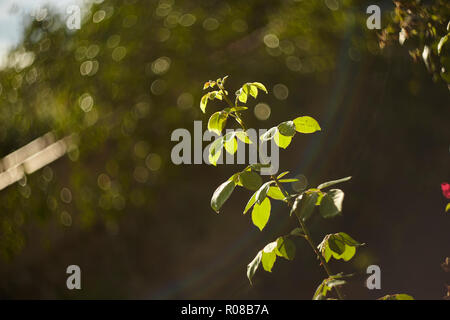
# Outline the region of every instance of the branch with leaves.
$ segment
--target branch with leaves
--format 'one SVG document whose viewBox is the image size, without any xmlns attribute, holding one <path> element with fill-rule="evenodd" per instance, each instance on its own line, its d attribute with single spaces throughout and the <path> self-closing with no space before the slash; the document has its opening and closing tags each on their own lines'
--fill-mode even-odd
<svg viewBox="0 0 450 320">
<path fill-rule="evenodd" d="M 255 274 L 261 265 L 265 271 L 271 272 L 278 256 L 291 261 L 295 258 L 296 248 L 293 238 L 299 237 L 305 239 L 309 244 L 324 270 L 327 276 L 318 287 L 312 299 L 329 299 L 328 291 L 334 290 L 339 299 L 345 298 L 340 288 L 351 275 L 333 274 L 328 264 L 331 258 L 338 260 L 349 261 L 356 254 L 356 249 L 364 244 L 355 240 L 346 233 L 342 232 L 325 235 L 321 243 L 316 245 L 305 222 L 314 214 L 316 207 L 321 216 L 326 219 L 332 218 L 341 214 L 344 195 L 343 190 L 327 188 L 352 179 L 348 177 L 323 183 L 314 188 L 308 189 L 300 193 L 291 194 L 285 189 L 284 184 L 299 181 L 294 178 L 286 178 L 288 171 L 270 177 L 269 181 L 264 182 L 261 174 L 261 170 L 271 165 L 267 163 L 249 164 L 245 169 L 234 174 L 214 191 L 211 201 L 211 208 L 218 213 L 223 205 L 229 198 L 237 186 L 254 191 L 243 211 L 243 215 L 251 210 L 251 218 L 254 225 L 262 231 L 269 221 L 271 210 L 271 201 L 283 201 L 290 210 L 290 217 L 294 214 L 297 218 L 299 226 L 286 235 L 279 237 L 262 248 L 247 266 L 247 276 L 251 284 Z M 247 103 L 249 97 L 257 98 L 259 91 L 268 92 L 265 86 L 258 82 L 245 83 L 235 94 L 235 99 L 231 99 L 224 87 L 227 77 L 213 81 L 205 82 L 203 89 L 218 89 L 207 93 L 201 98 L 200 107 L 204 114 L 209 100 L 225 101 L 229 106 L 211 115 L 208 122 L 208 130 L 216 133 L 220 136 L 209 147 L 209 161 L 215 166 L 223 148 L 232 155 L 237 151 L 237 139 L 248 144 L 252 143 L 241 115 L 248 108 L 241 105 Z M 311 134 L 321 130 L 319 123 L 314 118 L 307 116 L 301 116 L 292 120 L 283 122 L 264 133 L 260 138 L 263 142 L 273 139 L 277 146 L 286 150 L 296 133 Z M 221 136 L 229 117 L 234 119 L 239 125 L 241 130 L 231 132 Z M 394 295 L 385 297 L 381 299 L 403 299 L 406 295 Z"/>
</svg>

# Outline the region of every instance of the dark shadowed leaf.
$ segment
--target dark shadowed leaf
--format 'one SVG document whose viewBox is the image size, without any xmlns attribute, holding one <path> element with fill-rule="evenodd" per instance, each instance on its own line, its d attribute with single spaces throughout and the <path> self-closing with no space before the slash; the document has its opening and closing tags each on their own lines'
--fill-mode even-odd
<svg viewBox="0 0 450 320">
<path fill-rule="evenodd" d="M 223 183 L 217 188 L 213 194 L 211 201 L 211 205 L 212 209 L 218 213 L 220 209 L 222 206 L 230 196 L 232 193 L 236 185 L 234 181 L 232 180 L 227 180 L 227 181 Z"/>
<path fill-rule="evenodd" d="M 277 246 L 276 251 L 277 255 L 278 255 L 285 258 L 289 260 L 293 260 L 295 258 L 296 248 L 294 242 L 290 239 L 288 237 L 284 236 L 285 237 L 279 237 L 277 240 Z"/>
<path fill-rule="evenodd" d="M 273 181 L 269 181 L 269 182 L 264 183 L 258 190 L 256 193 L 256 201 L 259 205 L 265 199 L 269 190 L 270 184 L 274 182 Z"/>
<path fill-rule="evenodd" d="M 308 193 L 304 193 L 298 197 L 296 199 L 292 208 L 291 212 L 295 212 L 298 218 L 302 219 L 304 221 L 308 219 L 312 214 L 318 198 L 318 193 L 316 192 L 310 192 Z"/>
<path fill-rule="evenodd" d="M 331 181 L 320 184 L 317 188 L 317 189 L 321 189 L 332 186 L 333 185 L 350 180 L 352 178 L 351 176 L 340 179 Z"/>
<path fill-rule="evenodd" d="M 321 200 L 319 210 L 321 214 L 324 218 L 331 218 L 342 213 L 342 205 L 344 197 L 344 191 L 337 189 L 332 189 L 325 194 Z"/>
<path fill-rule="evenodd" d="M 387 295 L 380 298 L 377 300 L 414 300 L 414 299 L 411 295 L 405 294 L 394 294 L 390 295 Z"/>
<path fill-rule="evenodd" d="M 284 136 L 291 137 L 295 135 L 296 131 L 295 126 L 293 121 L 285 121 L 287 122 L 282 122 L 282 123 L 278 125 L 278 131 Z"/>
<path fill-rule="evenodd" d="M 245 171 L 241 173 L 239 177 L 240 181 L 244 187 L 250 190 L 255 191 L 259 189 L 261 187 L 262 183 L 262 179 L 260 175 L 255 172 L 251 171 Z"/>
</svg>

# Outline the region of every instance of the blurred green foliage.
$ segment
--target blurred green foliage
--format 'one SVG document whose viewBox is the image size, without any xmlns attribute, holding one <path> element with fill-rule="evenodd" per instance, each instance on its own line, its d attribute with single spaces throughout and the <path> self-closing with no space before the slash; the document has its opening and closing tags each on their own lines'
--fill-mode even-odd
<svg viewBox="0 0 450 320">
<path fill-rule="evenodd" d="M 450 31 L 450 3 L 445 0 L 428 1 L 418 0 L 409 1 L 401 0 L 394 1 L 395 7 L 393 18 L 388 27 L 385 28 L 380 36 L 380 46 L 384 47 L 386 42 L 397 41 L 408 49 L 410 55 L 414 61 L 423 61 L 427 69 L 433 76 L 433 80 L 437 81 L 442 80 L 450 85 L 450 43 L 447 42 Z"/>
</svg>

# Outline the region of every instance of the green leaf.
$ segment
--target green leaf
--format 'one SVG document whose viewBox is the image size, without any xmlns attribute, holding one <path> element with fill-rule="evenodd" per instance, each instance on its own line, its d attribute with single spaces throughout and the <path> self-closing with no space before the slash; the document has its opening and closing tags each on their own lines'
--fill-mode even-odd
<svg viewBox="0 0 450 320">
<path fill-rule="evenodd" d="M 232 193 L 236 185 L 234 181 L 232 180 L 227 180 L 227 181 L 223 183 L 217 188 L 213 194 L 211 201 L 211 205 L 212 209 L 218 213 L 219 213 L 219 211 L 222 206 L 230 196 Z"/>
<path fill-rule="evenodd" d="M 277 255 L 289 260 L 293 260 L 295 258 L 296 248 L 294 242 L 290 239 L 288 237 L 284 236 L 285 237 L 279 237 L 277 240 L 277 246 L 276 251 L 275 251 Z"/>
<path fill-rule="evenodd" d="M 209 93 L 206 93 L 206 94 L 202 96 L 200 104 L 200 107 L 203 113 L 205 113 L 206 109 L 207 101 L 208 103 Z"/>
<path fill-rule="evenodd" d="M 283 136 L 290 137 L 294 136 L 296 132 L 296 128 L 293 121 L 287 121 L 278 125 L 278 130 Z"/>
<path fill-rule="evenodd" d="M 319 211 L 323 218 L 331 218 L 342 213 L 342 205 L 344 197 L 344 191 L 337 189 L 332 189 L 324 195 L 320 203 Z"/>
<path fill-rule="evenodd" d="M 282 183 L 287 183 L 296 182 L 300 180 L 296 178 L 290 178 L 288 179 L 280 179 L 279 182 Z"/>
<path fill-rule="evenodd" d="M 285 136 L 281 134 L 277 131 L 275 134 L 274 139 L 275 143 L 280 147 L 284 149 L 286 149 L 289 145 L 291 143 L 292 137 Z"/>
<path fill-rule="evenodd" d="M 211 80 L 210 80 L 204 84 L 203 89 L 204 90 L 208 88 L 208 87 L 213 88 L 216 84 L 216 82 Z"/>
<path fill-rule="evenodd" d="M 205 113 L 208 100 L 218 99 L 221 100 L 223 99 L 223 93 L 220 91 L 211 91 L 202 96 L 200 103 L 200 107 L 203 113 Z"/>
<path fill-rule="evenodd" d="M 348 261 L 354 256 L 356 251 L 356 247 L 363 245 L 352 238 L 347 234 L 343 232 L 331 234 L 325 236 L 323 240 L 319 245 L 318 248 L 327 262 L 332 257 L 336 259 L 343 259 L 344 261 Z"/>
<path fill-rule="evenodd" d="M 252 144 L 252 142 L 249 137 L 247 133 L 248 132 L 237 130 L 239 131 L 235 131 L 235 134 L 238 139 L 247 144 Z"/>
<path fill-rule="evenodd" d="M 449 34 L 447 34 L 447 35 L 441 38 L 438 44 L 437 49 L 438 55 L 441 55 L 441 51 L 443 47 L 447 42 L 449 38 Z"/>
<path fill-rule="evenodd" d="M 258 190 L 256 193 L 256 201 L 259 205 L 265 199 L 269 190 L 270 184 L 274 182 L 273 181 L 269 181 L 269 182 L 264 183 Z"/>
<path fill-rule="evenodd" d="M 387 295 L 380 298 L 377 300 L 414 300 L 414 299 L 411 295 L 405 294 L 394 294 L 390 295 Z"/>
<path fill-rule="evenodd" d="M 223 137 L 219 137 L 221 138 L 217 138 L 213 143 L 211 143 L 209 150 L 209 162 L 215 166 L 216 166 L 218 160 L 220 156 L 222 148 L 223 148 L 224 141 Z"/>
<path fill-rule="evenodd" d="M 351 176 L 340 179 L 331 181 L 329 181 L 321 184 L 316 188 L 318 189 L 322 189 L 336 184 L 350 180 L 352 178 Z"/>
<path fill-rule="evenodd" d="M 273 138 L 278 131 L 277 127 L 273 127 L 267 131 L 260 137 L 261 141 L 267 141 Z"/>
<path fill-rule="evenodd" d="M 450 204 L 449 202 L 446 206 L 445 211 L 446 212 L 448 212 L 450 209 Z"/>
<path fill-rule="evenodd" d="M 323 250 L 322 253 L 323 257 L 324 257 L 326 262 L 328 262 L 330 259 L 332 255 L 332 250 L 328 247 L 330 246 L 326 246 Z"/>
<path fill-rule="evenodd" d="M 345 277 L 340 274 L 337 275 L 333 276 L 331 276 L 323 280 L 321 284 L 317 288 L 313 297 L 313 300 L 321 300 L 325 299 L 328 292 L 329 291 L 331 291 L 333 287 L 340 286 L 346 283 L 347 282 L 341 278 Z"/>
<path fill-rule="evenodd" d="M 237 96 L 239 101 L 243 103 L 245 103 L 247 102 L 248 94 L 248 88 L 246 84 L 244 84 L 241 89 L 239 89 L 236 93 Z"/>
<path fill-rule="evenodd" d="M 249 94 L 255 98 L 256 100 L 258 93 L 258 88 L 254 85 L 249 84 L 248 86 L 249 90 Z"/>
<path fill-rule="evenodd" d="M 262 256 L 262 250 L 258 252 L 258 253 L 252 261 L 248 264 L 247 269 L 247 276 L 250 282 L 251 285 L 252 283 L 252 279 L 261 262 Z"/>
<path fill-rule="evenodd" d="M 220 91 L 211 91 L 213 92 L 209 92 L 208 98 L 210 99 L 208 100 L 212 100 L 216 99 L 221 100 L 223 99 L 223 93 Z"/>
<path fill-rule="evenodd" d="M 228 113 L 221 111 L 217 112 L 215 112 L 210 118 L 208 122 L 208 129 L 209 131 L 217 133 L 219 135 L 221 135 L 221 133 L 226 123 L 228 115 Z"/>
<path fill-rule="evenodd" d="M 228 113 L 243 111 L 248 109 L 247 107 L 241 106 L 237 106 L 239 107 L 225 108 L 224 111 Z"/>
<path fill-rule="evenodd" d="M 274 264 L 276 260 L 276 254 L 273 252 L 267 253 L 263 251 L 262 256 L 262 264 L 265 271 L 271 272 Z"/>
<path fill-rule="evenodd" d="M 261 187 L 262 183 L 262 179 L 259 174 L 256 173 L 252 171 L 245 171 L 241 173 L 239 177 L 240 181 L 244 187 L 250 190 L 255 191 L 259 189 Z"/>
<path fill-rule="evenodd" d="M 262 231 L 268 221 L 270 216 L 271 206 L 269 198 L 265 198 L 263 202 L 261 204 L 255 203 L 253 208 L 252 215 L 252 220 L 255 226 L 256 226 Z"/>
<path fill-rule="evenodd" d="M 346 249 L 346 245 L 345 242 L 342 241 L 334 236 L 331 236 L 328 240 L 328 245 L 330 249 L 332 252 L 333 256 L 335 255 L 340 256 L 345 253 Z"/>
<path fill-rule="evenodd" d="M 246 214 L 248 211 L 253 205 L 256 201 L 256 197 L 257 193 L 256 191 L 249 200 L 244 210 L 243 214 Z"/>
<path fill-rule="evenodd" d="M 301 133 L 305 133 L 306 134 L 315 132 L 321 130 L 321 129 L 318 123 L 314 118 L 307 116 L 303 116 L 297 118 L 293 120 L 295 127 L 296 131 Z"/>
<path fill-rule="evenodd" d="M 304 221 L 308 219 L 312 214 L 317 201 L 318 196 L 318 192 L 306 192 L 296 198 L 293 206 L 291 212 L 295 212 L 298 218 L 302 219 Z"/>
<path fill-rule="evenodd" d="M 255 86 L 259 89 L 264 91 L 267 95 L 268 92 L 265 86 L 261 83 L 257 82 L 253 82 L 253 83 L 250 84 L 254 86 Z"/>
<path fill-rule="evenodd" d="M 284 200 L 285 198 L 285 196 L 279 188 L 278 186 L 270 186 L 268 191 L 267 196 L 271 197 L 272 199 L 279 200 Z"/>
<path fill-rule="evenodd" d="M 289 173 L 289 171 L 286 171 L 282 173 L 277 176 L 277 179 L 280 179 Z"/>
<path fill-rule="evenodd" d="M 224 145 L 227 152 L 231 154 L 235 154 L 237 150 L 237 142 L 235 138 L 234 137 L 234 132 L 230 133 L 232 134 L 227 134 L 224 138 Z"/>
</svg>

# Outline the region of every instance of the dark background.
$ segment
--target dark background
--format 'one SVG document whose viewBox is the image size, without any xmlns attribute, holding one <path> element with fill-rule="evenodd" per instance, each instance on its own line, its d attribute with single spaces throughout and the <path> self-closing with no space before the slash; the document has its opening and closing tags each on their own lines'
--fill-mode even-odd
<svg viewBox="0 0 450 320">
<path fill-rule="evenodd" d="M 288 149 L 280 153 L 280 170 L 307 176 L 309 186 L 351 175 L 353 180 L 341 185 L 346 195 L 342 217 L 325 221 L 317 215 L 308 222 L 317 243 L 328 233 L 343 231 L 365 244 L 349 263 L 331 260 L 332 271 L 359 272 L 359 279 L 343 289 L 349 299 L 373 299 L 391 293 L 408 293 L 418 299 L 442 299 L 448 279 L 439 265 L 449 253 L 448 220 L 440 184 L 449 179 L 449 92 L 445 83 L 432 77 L 422 61 L 413 62 L 406 47 L 395 43 L 380 50 L 376 30 L 366 29 L 366 5 L 352 1 L 174 1 L 108 1 L 92 6 L 78 31 L 67 31 L 63 17 L 50 14 L 42 21 L 30 21 L 20 45 L 13 52 L 35 52 L 34 63 L 24 68 L 11 65 L 0 72 L 0 147 L 2 157 L 50 131 L 60 138 L 75 132 L 78 138 L 70 154 L 28 176 L 25 184 L 14 184 L 0 191 L 0 298 L 267 299 L 308 299 L 325 276 L 307 243 L 296 239 L 297 255 L 292 263 L 279 258 L 271 274 L 259 269 L 251 287 L 246 277 L 246 266 L 264 245 L 297 226 L 286 207 L 273 201 L 271 217 L 263 233 L 253 226 L 249 215 L 241 214 L 252 192 L 237 189 L 218 215 L 210 207 L 210 198 L 216 187 L 244 166 L 173 165 L 171 161 L 171 132 L 178 127 L 193 131 L 193 120 L 203 120 L 204 128 L 209 115 L 221 105 L 209 102 L 206 116 L 198 108 L 204 81 L 228 75 L 227 88 L 232 93 L 246 82 L 264 82 L 270 93 L 250 100 L 244 118 L 250 128 L 268 128 L 303 114 L 317 118 L 323 130 L 312 135 L 296 135 Z M 381 290 L 368 291 L 363 285 L 365 270 L 370 263 L 381 266 Z M 82 290 L 67 290 L 65 268 L 74 263 L 82 269 Z M 257 119 L 252 110 L 259 101 L 269 104 L 272 116 L 263 121 Z M 161 57 L 170 58 L 170 68 L 160 75 L 152 69 L 152 62 Z M 85 113 L 79 106 L 79 98 L 86 92 L 94 98 L 93 110 Z M 393 3 L 381 2 L 384 29 L 392 17 Z M 145 160 L 151 152 L 162 159 L 160 168 L 151 171 Z M 99 70 L 84 76 L 79 67 L 86 61 L 96 61 Z M 286 99 L 278 99 L 272 88 L 279 83 L 290 89 Z M 270 49 L 264 42 L 265 34 L 276 34 L 281 44 Z M 99 174 L 109 175 L 111 187 L 102 189 L 98 186 Z M 61 200 L 61 188 L 69 188 L 72 198 L 68 204 Z M 69 227 L 60 221 L 68 213 L 73 221 Z M 117 49 L 122 46 L 127 54 L 120 60 Z"/>
</svg>

